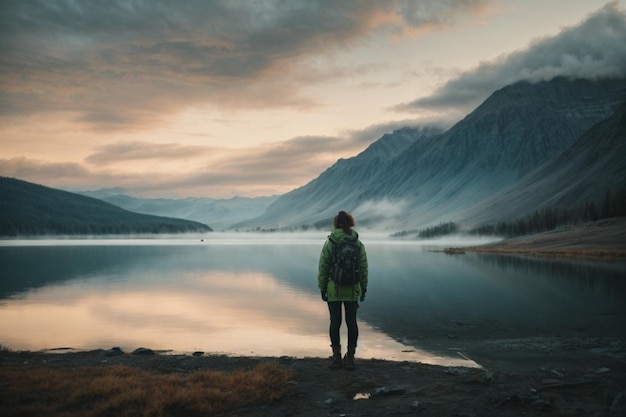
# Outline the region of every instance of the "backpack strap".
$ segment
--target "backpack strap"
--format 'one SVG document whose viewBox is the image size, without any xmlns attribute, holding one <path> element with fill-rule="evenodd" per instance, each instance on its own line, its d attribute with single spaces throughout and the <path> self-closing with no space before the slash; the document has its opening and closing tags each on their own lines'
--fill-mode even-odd
<svg viewBox="0 0 626 417">
<path fill-rule="evenodd" d="M 331 235 L 328 236 L 328 241 L 330 242 L 331 246 L 331 265 L 335 264 L 336 259 L 336 255 L 338 243 L 338 241 Z"/>
</svg>

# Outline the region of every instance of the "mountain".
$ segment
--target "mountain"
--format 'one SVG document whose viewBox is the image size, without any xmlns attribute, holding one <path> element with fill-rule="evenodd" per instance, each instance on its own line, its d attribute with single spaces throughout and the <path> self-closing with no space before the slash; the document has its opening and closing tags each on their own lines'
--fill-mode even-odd
<svg viewBox="0 0 626 417">
<path fill-rule="evenodd" d="M 594 126 L 569 148 L 555 158 L 547 162 L 503 192 L 477 206 L 466 214 L 464 221 L 469 224 L 484 224 L 486 219 L 493 223 L 506 220 L 504 213 L 518 217 L 536 210 L 549 207 L 568 208 L 575 207 L 585 201 L 600 201 L 608 191 L 615 192 L 626 187 L 626 111 L 626 104 L 623 104 L 614 114 Z"/>
<path fill-rule="evenodd" d="M 209 224 L 216 230 L 227 229 L 243 220 L 253 218 L 262 214 L 270 204 L 276 200 L 279 196 L 259 197 L 251 198 L 238 196 L 228 199 L 196 198 L 174 199 L 153 199 L 132 197 L 124 194 L 126 190 L 115 188 L 81 192 L 81 194 L 97 198 L 127 210 L 139 213 L 178 218 Z"/>
<path fill-rule="evenodd" d="M 445 132 L 423 134 L 418 130 L 405 129 L 382 138 L 361 154 L 348 160 L 340 160 L 314 180 L 302 187 L 282 196 L 257 218 L 244 224 L 288 228 L 304 224 L 329 225 L 333 215 L 340 209 L 352 211 L 361 226 L 373 225 L 398 230 L 425 226 L 444 221 L 461 221 L 476 207 L 518 183 L 524 177 L 570 148 L 588 130 L 613 114 L 626 99 L 626 80 L 575 80 L 556 78 L 550 81 L 536 83 L 520 82 L 503 88 L 495 92 L 469 115 Z M 413 138 L 411 145 L 393 154 L 377 153 L 378 142 L 387 142 L 397 134 Z M 509 215 L 514 213 L 493 213 L 493 219 Z M 493 220 L 485 216 L 481 219 L 487 222 Z"/>
<path fill-rule="evenodd" d="M 339 205 L 332 205 L 332 201 L 359 202 L 362 195 L 369 192 L 372 181 L 382 172 L 400 155 L 417 142 L 423 141 L 432 136 L 440 134 L 441 130 L 435 127 L 424 127 L 422 128 L 404 128 L 384 135 L 357 156 L 349 159 L 340 159 L 317 178 L 306 185 L 281 196 L 269 206 L 264 214 L 256 218 L 242 222 L 234 226 L 242 228 L 261 227 L 297 227 L 305 225 L 312 225 L 318 227 L 326 227 L 338 210 Z"/>
<path fill-rule="evenodd" d="M 94 198 L 54 189 L 12 178 L 0 177 L 0 236 L 66 235 L 91 234 L 101 235 L 106 234 L 176 233 L 193 232 L 210 232 L 211 228 L 203 224 L 189 221 L 134 213 Z"/>
</svg>

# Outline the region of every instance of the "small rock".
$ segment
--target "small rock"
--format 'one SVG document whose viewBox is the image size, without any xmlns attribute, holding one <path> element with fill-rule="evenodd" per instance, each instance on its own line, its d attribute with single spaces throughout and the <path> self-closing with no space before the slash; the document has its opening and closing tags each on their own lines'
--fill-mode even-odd
<svg viewBox="0 0 626 417">
<path fill-rule="evenodd" d="M 108 357 L 115 356 L 123 355 L 124 353 L 120 347 L 114 347 L 104 352 L 104 355 Z"/>
<path fill-rule="evenodd" d="M 401 387 L 379 387 L 374 390 L 373 395 L 376 396 L 384 396 L 403 395 L 406 393 L 406 389 Z"/>
<path fill-rule="evenodd" d="M 541 399 L 534 401 L 532 404 L 533 407 L 539 410 L 550 410 L 555 408 L 553 404 L 545 400 Z"/>
<path fill-rule="evenodd" d="M 420 402 L 416 400 L 411 403 L 411 408 L 415 409 L 419 409 L 420 403 Z"/>
<path fill-rule="evenodd" d="M 196 351 L 192 353 L 193 356 L 198 357 L 203 355 L 205 353 L 202 351 Z"/>
<path fill-rule="evenodd" d="M 542 379 L 541 382 L 544 385 L 551 385 L 556 384 L 562 381 L 559 380 L 550 378 L 545 378 L 547 379 Z"/>
<path fill-rule="evenodd" d="M 451 375 L 455 376 L 467 374 L 468 373 L 468 369 L 467 368 L 459 367 L 448 367 L 445 371 L 445 373 Z"/>
<path fill-rule="evenodd" d="M 140 347 L 141 348 L 138 348 L 132 352 L 132 355 L 155 355 L 155 353 L 152 349 Z"/>
</svg>

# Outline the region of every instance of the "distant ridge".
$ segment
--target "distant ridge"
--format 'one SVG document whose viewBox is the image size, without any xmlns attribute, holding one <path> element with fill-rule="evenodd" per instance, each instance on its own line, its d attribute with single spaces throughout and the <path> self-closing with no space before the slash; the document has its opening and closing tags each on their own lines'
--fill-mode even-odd
<svg viewBox="0 0 626 417">
<path fill-rule="evenodd" d="M 82 235 L 181 233 L 213 231 L 209 226 L 192 221 L 134 213 L 97 199 L 65 191 L 54 189 L 13 178 L 0 177 L 0 236 Z"/>
<path fill-rule="evenodd" d="M 270 204 L 276 200 L 279 196 L 253 197 L 243 197 L 237 196 L 226 199 L 200 198 L 169 199 L 165 198 L 143 198 L 126 195 L 124 189 L 116 188 L 93 191 L 84 191 L 79 194 L 97 198 L 132 212 L 159 216 L 170 217 L 189 220 L 211 225 L 214 230 L 221 230 L 226 229 L 244 219 L 256 217 L 262 214 Z"/>
</svg>

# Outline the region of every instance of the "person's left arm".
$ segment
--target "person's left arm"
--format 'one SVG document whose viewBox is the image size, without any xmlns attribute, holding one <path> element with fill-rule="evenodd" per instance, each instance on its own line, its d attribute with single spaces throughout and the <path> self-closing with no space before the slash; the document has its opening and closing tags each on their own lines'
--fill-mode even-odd
<svg viewBox="0 0 626 417">
<path fill-rule="evenodd" d="M 321 292 L 326 292 L 327 290 L 331 260 L 331 253 L 330 242 L 331 241 L 327 240 L 324 245 L 321 252 L 319 260 L 318 269 L 318 287 Z"/>
<path fill-rule="evenodd" d="M 360 270 L 360 282 L 362 290 L 366 290 L 368 285 L 368 261 L 366 252 L 365 247 L 362 242 L 360 244 L 360 252 L 359 256 L 360 266 L 359 264 Z"/>
</svg>

